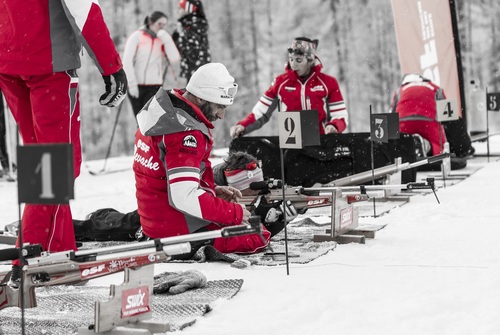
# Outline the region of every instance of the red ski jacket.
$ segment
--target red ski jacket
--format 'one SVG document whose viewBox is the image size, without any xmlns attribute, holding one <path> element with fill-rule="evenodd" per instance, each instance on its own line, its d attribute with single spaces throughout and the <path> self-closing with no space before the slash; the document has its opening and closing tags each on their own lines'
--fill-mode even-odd
<svg viewBox="0 0 500 335">
<path fill-rule="evenodd" d="M 81 66 L 79 54 L 82 45 L 86 48 L 102 75 L 111 75 L 122 68 L 121 61 L 110 36 L 98 2 L 90 0 L 31 0 L 27 1 L 11 0 L 0 1 L 0 73 L 18 75 L 35 75 L 52 73 L 75 69 Z M 108 32 L 105 36 L 100 33 L 104 31 Z"/>
<path fill-rule="evenodd" d="M 243 211 L 241 205 L 223 200 L 215 196 L 213 172 L 209 159 L 213 142 L 210 130 L 213 126 L 196 106 L 181 96 L 182 92 L 176 90 L 173 94 L 160 89 L 155 97 L 145 106 L 144 111 L 138 114 L 139 129 L 136 134 L 134 161 L 133 167 L 136 181 L 136 194 L 141 222 L 145 234 L 153 238 L 181 235 L 191 233 L 214 222 L 224 225 L 236 225 L 242 223 Z"/>
<path fill-rule="evenodd" d="M 273 102 L 277 99 L 279 111 L 318 110 L 320 134 L 324 134 L 325 127 L 330 124 L 335 126 L 339 133 L 343 132 L 346 128 L 348 123 L 348 116 L 345 104 L 337 80 L 333 77 L 321 72 L 322 66 L 317 57 L 315 63 L 308 77 L 304 79 L 300 78 L 295 71 L 291 69 L 288 62 L 286 66 L 286 72 L 277 76 L 272 84 L 268 89 L 261 97 L 249 115 L 238 123 L 245 127 L 245 135 L 261 127 L 268 122 L 275 109 Z"/>
<path fill-rule="evenodd" d="M 429 81 L 420 81 L 418 82 L 410 82 L 403 85 L 394 93 L 393 100 L 391 104 L 391 111 L 399 113 L 400 121 L 415 120 L 435 121 L 436 117 L 436 101 L 446 99 L 446 96 L 443 89 Z"/>
</svg>

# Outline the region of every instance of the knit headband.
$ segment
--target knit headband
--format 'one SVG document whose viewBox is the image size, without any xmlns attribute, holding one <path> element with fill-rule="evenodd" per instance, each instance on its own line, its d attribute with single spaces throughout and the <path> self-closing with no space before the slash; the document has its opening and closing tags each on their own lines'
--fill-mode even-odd
<svg viewBox="0 0 500 335">
<path fill-rule="evenodd" d="M 228 170 L 224 171 L 228 185 L 233 187 L 239 190 L 242 190 L 250 188 L 250 184 L 254 182 L 258 182 L 263 181 L 263 173 L 261 168 L 257 166 L 255 169 L 251 170 L 244 169 L 234 170 Z"/>
</svg>

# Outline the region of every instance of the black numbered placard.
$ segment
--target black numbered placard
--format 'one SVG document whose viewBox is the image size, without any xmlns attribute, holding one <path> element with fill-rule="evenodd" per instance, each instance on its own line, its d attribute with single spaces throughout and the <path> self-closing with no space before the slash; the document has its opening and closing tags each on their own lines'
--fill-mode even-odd
<svg viewBox="0 0 500 335">
<path fill-rule="evenodd" d="M 280 148 L 285 148 L 300 149 L 306 146 L 320 145 L 318 114 L 318 110 L 304 110 L 302 111 L 290 111 L 278 113 L 279 135 L 279 142 Z"/>
<path fill-rule="evenodd" d="M 400 134 L 399 131 L 399 115 L 396 113 L 379 113 L 377 114 L 371 114 L 370 121 L 371 137 L 373 141 L 375 141 L 387 143 L 390 139 L 398 139 Z"/>
<path fill-rule="evenodd" d="M 487 110 L 489 111 L 493 111 L 497 112 L 500 111 L 500 93 L 487 93 L 486 97 L 487 103 Z"/>
<path fill-rule="evenodd" d="M 440 100 L 436 101 L 436 121 L 441 122 L 454 121 L 459 119 L 459 113 L 458 106 L 456 100 L 453 100 L 447 99 L 445 100 Z"/>
<path fill-rule="evenodd" d="M 42 204 L 68 204 L 70 199 L 74 199 L 74 191 L 73 148 L 71 144 L 45 144 L 43 145 L 26 145 L 17 147 L 18 167 L 18 195 L 19 203 Z"/>
</svg>

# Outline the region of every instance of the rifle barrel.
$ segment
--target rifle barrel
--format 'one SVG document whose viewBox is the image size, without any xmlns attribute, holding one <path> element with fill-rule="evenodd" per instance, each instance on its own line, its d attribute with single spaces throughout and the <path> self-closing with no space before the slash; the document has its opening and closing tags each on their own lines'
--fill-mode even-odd
<svg viewBox="0 0 500 335">
<path fill-rule="evenodd" d="M 164 250 L 169 245 L 175 245 L 186 242 L 206 240 L 221 237 L 250 234 L 251 233 L 257 233 L 260 228 L 260 223 L 258 228 L 251 226 L 243 225 L 226 227 L 218 230 L 168 237 L 155 240 L 151 240 L 143 242 L 132 243 L 123 245 L 119 245 L 95 249 L 75 252 L 75 256 L 77 257 L 93 255 L 100 255 L 117 252 L 124 252 L 150 248 L 156 248 L 157 244 L 162 245 Z"/>
<path fill-rule="evenodd" d="M 333 191 L 340 190 L 348 192 L 359 191 L 362 189 L 371 190 L 375 190 L 398 189 L 413 189 L 417 188 L 412 185 L 419 186 L 418 188 L 431 188 L 433 187 L 430 185 L 419 183 L 409 183 L 407 184 L 382 185 L 374 185 L 352 186 L 328 186 L 308 188 L 303 189 L 306 191 L 316 191 L 323 192 L 321 191 L 329 192 Z"/>
<path fill-rule="evenodd" d="M 363 183 L 368 181 L 377 179 L 383 176 L 388 174 L 406 170 L 420 166 L 437 162 L 449 157 L 449 153 L 441 153 L 441 154 L 433 156 L 411 163 L 406 162 L 401 164 L 392 164 L 372 170 L 365 171 L 360 173 L 349 176 L 335 180 L 325 186 L 327 187 L 332 186 L 346 186 Z"/>
</svg>

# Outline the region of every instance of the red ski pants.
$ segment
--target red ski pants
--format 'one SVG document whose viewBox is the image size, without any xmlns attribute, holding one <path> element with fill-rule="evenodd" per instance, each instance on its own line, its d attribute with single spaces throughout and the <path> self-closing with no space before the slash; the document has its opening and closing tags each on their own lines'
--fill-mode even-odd
<svg viewBox="0 0 500 335">
<path fill-rule="evenodd" d="M 214 248 L 223 253 L 240 253 L 251 254 L 262 251 L 269 243 L 271 234 L 263 225 L 262 228 L 262 236 L 257 234 L 253 234 L 231 237 L 226 238 L 224 237 L 215 238 L 213 244 Z M 217 230 L 221 228 L 217 224 L 213 223 L 205 227 L 209 230 Z"/>
<path fill-rule="evenodd" d="M 29 76 L 0 74 L 0 87 L 19 129 L 23 143 L 28 144 L 73 143 L 74 175 L 75 179 L 79 174 L 81 162 L 80 123 L 80 112 L 78 82 L 78 78 L 75 70 L 62 72 Z M 53 252 L 71 250 L 76 250 L 76 246 L 71 211 L 69 205 L 44 205 L 26 204 L 22 216 L 23 243 L 38 244 L 42 245 L 43 250 Z"/>
<path fill-rule="evenodd" d="M 435 121 L 413 120 L 406 121 L 400 121 L 400 131 L 404 133 L 413 134 L 418 134 L 430 142 L 432 149 L 432 155 L 434 156 L 442 153 L 444 148 L 444 144 L 447 140 L 444 128 L 441 124 Z"/>
</svg>

